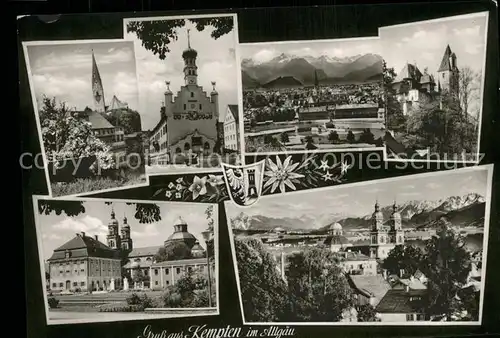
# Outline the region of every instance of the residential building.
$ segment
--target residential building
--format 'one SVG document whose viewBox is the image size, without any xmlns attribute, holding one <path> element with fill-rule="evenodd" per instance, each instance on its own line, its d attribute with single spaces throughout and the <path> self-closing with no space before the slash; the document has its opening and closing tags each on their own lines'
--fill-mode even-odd
<svg viewBox="0 0 500 338">
<path fill-rule="evenodd" d="M 347 278 L 353 292 L 355 300 L 356 306 L 360 306 L 362 305 L 369 304 L 374 307 L 376 307 L 384 296 L 391 288 L 390 284 L 384 279 L 382 275 L 378 275 L 349 275 Z"/>
<path fill-rule="evenodd" d="M 236 151 L 240 150 L 239 126 L 238 105 L 228 105 L 223 125 L 224 131 L 223 130 L 224 140 L 224 149 Z"/>
</svg>

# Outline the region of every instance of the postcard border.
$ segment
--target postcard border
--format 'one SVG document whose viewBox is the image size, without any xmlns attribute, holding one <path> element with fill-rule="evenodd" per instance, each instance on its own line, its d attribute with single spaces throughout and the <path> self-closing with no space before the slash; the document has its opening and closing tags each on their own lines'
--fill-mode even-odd
<svg viewBox="0 0 500 338">
<path fill-rule="evenodd" d="M 397 322 L 248 322 L 245 317 L 236 254 L 233 231 L 226 207 L 227 203 L 232 203 L 232 201 L 224 201 L 224 205 L 226 216 L 226 221 L 229 234 L 232 258 L 242 319 L 244 325 L 270 326 L 268 325 L 285 326 L 290 325 L 299 326 L 399 326 L 403 325 L 412 326 L 482 326 L 486 277 L 488 249 L 488 242 L 490 227 L 491 197 L 492 193 L 494 164 L 487 164 L 485 165 L 461 168 L 449 170 L 385 178 L 381 179 L 358 182 L 345 185 L 317 188 L 287 193 L 290 194 L 310 193 L 335 190 L 343 188 L 347 189 L 352 186 L 360 186 L 416 178 L 436 176 L 459 172 L 459 173 L 483 170 L 487 170 L 486 197 L 482 258 L 484 267 L 481 272 L 481 288 L 479 314 L 477 321 L 436 322 L 429 321 Z M 259 198 L 264 199 L 273 197 L 279 198 L 281 194 L 265 195 Z M 243 209 L 237 205 L 235 205 L 236 208 Z"/>
<path fill-rule="evenodd" d="M 175 315 L 168 317 L 162 317 L 160 313 L 150 318 L 143 318 L 119 320 L 114 319 L 92 320 L 83 319 L 67 320 L 54 320 L 49 318 L 50 311 L 48 305 L 48 297 L 45 282 L 45 264 L 43 252 L 43 246 L 42 235 L 39 222 L 38 201 L 43 200 L 62 200 L 60 199 L 55 199 L 42 195 L 33 195 L 32 198 L 37 244 L 37 250 L 39 257 L 40 270 L 46 323 L 48 325 L 56 325 L 79 324 L 85 323 L 134 322 L 148 320 L 163 320 L 220 315 L 220 276 L 219 263 L 220 257 L 219 252 L 220 248 L 219 244 L 220 224 L 220 209 L 218 203 L 202 203 L 182 202 L 124 199 L 94 198 L 81 197 L 79 198 L 67 199 L 72 201 L 77 200 L 92 202 L 100 202 L 136 203 L 155 204 L 168 204 L 173 205 L 180 204 L 185 205 L 190 203 L 209 206 L 213 206 L 217 215 L 214 230 L 214 247 L 216 278 L 216 312 L 212 313 L 204 313 L 185 315 Z"/>
</svg>

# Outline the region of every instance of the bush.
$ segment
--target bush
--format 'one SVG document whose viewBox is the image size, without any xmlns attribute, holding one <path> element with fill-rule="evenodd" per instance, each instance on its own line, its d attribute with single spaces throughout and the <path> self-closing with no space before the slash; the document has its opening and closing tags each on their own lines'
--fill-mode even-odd
<svg viewBox="0 0 500 338">
<path fill-rule="evenodd" d="M 48 302 L 49 308 L 57 308 L 59 303 L 59 300 L 53 297 L 49 298 L 48 297 Z"/>
<path fill-rule="evenodd" d="M 115 306 L 104 306 L 100 308 L 99 307 L 99 312 L 143 312 L 145 308 L 141 305 L 127 305 L 119 306 L 113 305 Z"/>
<path fill-rule="evenodd" d="M 126 298 L 126 301 L 128 305 L 135 306 L 140 306 L 144 309 L 145 308 L 150 308 L 154 307 L 154 303 L 153 299 L 144 294 L 140 296 L 134 292 L 131 296 Z"/>
</svg>

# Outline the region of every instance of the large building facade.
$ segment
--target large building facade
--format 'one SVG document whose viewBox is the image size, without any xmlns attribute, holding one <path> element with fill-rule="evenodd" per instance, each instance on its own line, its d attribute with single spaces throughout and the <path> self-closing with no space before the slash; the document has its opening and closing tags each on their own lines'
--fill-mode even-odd
<svg viewBox="0 0 500 338">
<path fill-rule="evenodd" d="M 238 105 L 228 105 L 223 125 L 224 145 L 224 150 L 237 151 L 240 149 L 239 128 Z"/>
<path fill-rule="evenodd" d="M 458 98 L 459 86 L 459 72 L 456 55 L 448 45 L 445 50 L 440 64 L 437 70 L 437 82 L 433 75 L 426 70 L 422 73 L 416 64 L 406 63 L 402 70 L 398 74 L 393 83 L 393 88 L 396 92 L 398 102 L 401 102 L 402 110 L 404 115 L 410 114 L 412 110 L 417 108 L 422 105 L 438 99 L 444 92 Z"/>
<path fill-rule="evenodd" d="M 106 290 L 112 287 L 120 287 L 122 274 L 120 253 L 112 249 L 99 241 L 97 237 L 89 237 L 83 232 L 78 234 L 63 245 L 55 249 L 52 255 L 48 260 L 48 267 L 50 276 L 49 283 L 49 290 L 54 291 L 71 291 L 86 290 L 91 291 Z"/>
<path fill-rule="evenodd" d="M 216 83 L 212 82 L 213 89 L 208 96 L 204 89 L 198 83 L 197 51 L 191 47 L 188 33 L 188 48 L 183 52 L 182 57 L 184 61 L 184 84 L 177 93 L 175 97 L 169 87 L 168 81 L 165 95 L 164 106 L 161 110 L 160 120 L 151 137 L 152 145 L 155 140 L 159 145 L 155 151 L 162 152 L 162 161 L 172 163 L 183 163 L 194 156 L 209 155 L 215 152 L 220 152 L 220 143 L 218 130 L 219 122 L 219 108 L 218 93 L 215 88 Z M 152 154 L 153 158 L 158 154 Z"/>
</svg>

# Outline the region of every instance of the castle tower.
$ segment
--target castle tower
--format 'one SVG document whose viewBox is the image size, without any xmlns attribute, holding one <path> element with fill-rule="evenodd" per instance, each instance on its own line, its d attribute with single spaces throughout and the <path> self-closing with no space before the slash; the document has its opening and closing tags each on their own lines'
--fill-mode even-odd
<svg viewBox="0 0 500 338">
<path fill-rule="evenodd" d="M 123 225 L 121 228 L 121 247 L 122 251 L 127 253 L 131 251 L 133 249 L 133 245 L 132 240 L 130 233 L 131 233 L 130 226 L 127 221 L 127 219 L 125 216 L 123 220 Z"/>
<path fill-rule="evenodd" d="M 219 114 L 218 99 L 218 93 L 215 87 L 216 86 L 216 82 L 212 81 L 211 83 L 213 87 L 212 90 L 212 92 L 210 94 L 211 99 L 211 103 L 214 105 L 214 111 L 218 121 Z"/>
<path fill-rule="evenodd" d="M 449 93 L 454 96 L 458 97 L 459 85 L 459 71 L 457 65 L 456 55 L 451 49 L 449 45 L 447 45 L 440 65 L 438 71 L 438 76 L 439 86 L 441 90 Z"/>
<path fill-rule="evenodd" d="M 121 248 L 121 239 L 119 233 L 119 225 L 118 221 L 115 217 L 114 209 L 113 211 L 112 209 L 110 222 L 108 223 L 108 227 L 107 244 L 109 247 L 113 249 L 117 249 Z"/>
<path fill-rule="evenodd" d="M 102 82 L 100 75 L 95 58 L 93 50 L 92 51 L 92 91 L 94 111 L 101 113 L 104 113 L 106 108 L 105 105 L 104 92 Z"/>
<path fill-rule="evenodd" d="M 182 56 L 184 60 L 185 65 L 183 70 L 184 74 L 185 83 L 187 86 L 192 85 L 197 85 L 197 67 L 196 65 L 197 51 L 191 48 L 190 41 L 190 37 L 189 33 L 190 31 L 188 28 L 187 32 L 188 44 L 188 48 L 183 52 Z"/>
</svg>

